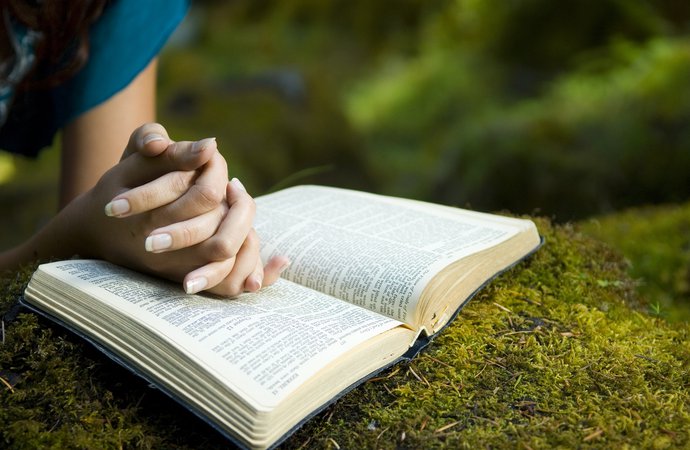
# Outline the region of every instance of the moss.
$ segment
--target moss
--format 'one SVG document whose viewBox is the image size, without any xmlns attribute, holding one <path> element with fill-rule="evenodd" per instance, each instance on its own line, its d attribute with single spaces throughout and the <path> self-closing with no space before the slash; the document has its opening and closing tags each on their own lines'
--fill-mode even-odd
<svg viewBox="0 0 690 450">
<path fill-rule="evenodd" d="M 552 228 L 545 222 L 539 223 L 548 243 L 534 258 L 511 271 L 484 290 L 419 358 L 362 387 L 305 427 L 289 443 L 294 448 L 308 441 L 308 445 L 347 448 L 546 448 L 602 447 L 675 448 L 690 445 L 687 432 L 690 419 L 688 387 L 690 350 L 687 325 L 673 325 L 645 312 L 636 293 L 634 281 L 625 275 L 626 264 L 607 247 L 581 235 L 569 227 Z"/>
<path fill-rule="evenodd" d="M 149 388 L 140 380 L 113 363 L 75 336 L 23 309 L 18 309 L 16 302 L 35 266 L 2 279 L 3 296 L 0 305 L 4 332 L 0 346 L 0 447 L 23 449 L 48 448 L 85 448 L 102 449 L 130 447 L 134 448 L 187 447 L 184 438 L 176 437 L 176 424 L 182 420 L 172 419 L 168 425 L 158 419 L 157 408 L 168 409 L 166 420 L 175 414 L 185 417 L 181 409 Z M 194 435 L 202 445 L 209 439 Z"/>
<path fill-rule="evenodd" d="M 651 206 L 636 208 L 587 221 L 582 224 L 583 231 L 603 240 L 621 251 L 629 263 L 629 274 L 635 280 L 651 311 L 673 321 L 690 321 L 690 203 L 679 205 Z"/>
<path fill-rule="evenodd" d="M 689 324 L 669 322 L 649 312 L 636 290 L 636 282 L 626 274 L 627 264 L 614 250 L 568 226 L 553 226 L 541 219 L 538 224 L 547 244 L 535 255 L 495 281 L 467 306 L 461 315 L 412 363 L 395 367 L 350 393 L 307 424 L 284 444 L 285 448 L 676 448 L 690 446 L 690 373 Z M 159 448 L 221 448 L 228 444 L 180 408 L 66 332 L 28 314 L 21 314 L 6 326 L 6 338 L 0 349 L 0 444 L 14 447 Z M 3 282 L 2 312 L 7 311 L 29 275 L 29 269 Z"/>
</svg>

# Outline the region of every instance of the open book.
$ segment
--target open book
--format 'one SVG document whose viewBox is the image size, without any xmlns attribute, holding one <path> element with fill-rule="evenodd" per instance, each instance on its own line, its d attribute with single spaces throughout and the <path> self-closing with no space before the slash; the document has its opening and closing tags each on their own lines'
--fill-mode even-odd
<svg viewBox="0 0 690 450">
<path fill-rule="evenodd" d="M 308 418 L 366 378 L 400 360 L 414 356 L 451 319 L 483 284 L 536 249 L 541 241 L 532 221 L 474 212 L 443 206 L 326 187 L 300 186 L 257 198 L 256 229 L 261 239 L 263 260 L 275 254 L 286 255 L 293 261 L 281 280 L 255 294 L 244 294 L 234 299 L 184 294 L 182 287 L 100 261 L 71 260 L 41 265 L 26 288 L 25 303 L 36 310 L 64 324 L 180 402 L 244 448 L 268 448 L 280 442 Z"/>
</svg>

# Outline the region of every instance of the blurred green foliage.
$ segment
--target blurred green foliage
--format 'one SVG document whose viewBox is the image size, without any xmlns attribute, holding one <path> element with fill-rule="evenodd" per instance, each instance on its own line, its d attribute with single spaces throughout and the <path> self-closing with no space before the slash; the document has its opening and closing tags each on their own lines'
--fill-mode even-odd
<svg viewBox="0 0 690 450">
<path fill-rule="evenodd" d="M 58 207 L 57 193 L 59 160 L 60 156 L 58 147 L 54 146 L 40 154 L 37 159 L 30 159 L 5 153 L 0 153 L 0 171 L 4 172 L 5 178 L 0 181 L 0 206 L 5 211 L 0 222 L 0 250 L 4 250 L 28 238 L 50 219 Z"/>
<path fill-rule="evenodd" d="M 546 0 L 500 1 L 463 0 L 379 2 L 294 0 L 289 2 L 240 0 L 233 2 L 203 1 L 196 11 L 197 37 L 190 45 L 171 50 L 163 57 L 162 119 L 184 135 L 217 134 L 234 168 L 258 194 L 283 181 L 327 183 L 490 210 L 507 209 L 516 212 L 540 211 L 565 221 L 636 204 L 687 200 L 690 193 L 690 133 L 686 125 L 690 116 L 690 5 L 685 1 L 588 0 L 567 5 Z M 310 176 L 293 176 L 311 168 Z"/>
<path fill-rule="evenodd" d="M 289 184 L 314 183 L 336 185 L 489 210 L 506 209 L 516 213 L 540 212 L 564 221 L 612 211 L 632 205 L 685 201 L 690 195 L 690 29 L 690 3 L 679 0 L 585 0 L 567 5 L 546 0 L 456 0 L 383 2 L 296 0 L 233 1 L 197 0 L 178 37 L 160 58 L 160 119 L 178 140 L 217 136 L 233 176 L 239 176 L 255 195 Z M 55 185 L 55 165 L 41 163 L 29 170 L 21 160 L 9 185 L 4 182 L 2 204 L 33 195 L 35 185 Z M 41 211 L 15 223 L 22 230 L 33 230 L 47 214 Z M 51 212 L 55 205 L 42 199 L 36 205 Z M 5 157 L 0 168 L 6 174 L 13 172 Z M 4 241 L 21 240 L 15 235 Z"/>
</svg>

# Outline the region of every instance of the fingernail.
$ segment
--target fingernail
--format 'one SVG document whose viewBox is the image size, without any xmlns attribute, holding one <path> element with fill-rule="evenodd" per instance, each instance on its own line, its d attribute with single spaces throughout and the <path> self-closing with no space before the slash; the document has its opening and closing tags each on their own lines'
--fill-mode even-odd
<svg viewBox="0 0 690 450">
<path fill-rule="evenodd" d="M 129 212 L 130 210 L 130 205 L 127 199 L 117 199 L 106 204 L 105 209 L 105 214 L 110 217 L 115 217 L 120 216 Z"/>
<path fill-rule="evenodd" d="M 199 277 L 187 281 L 185 284 L 185 290 L 187 294 L 194 294 L 202 290 L 207 286 L 208 282 L 205 277 Z"/>
<path fill-rule="evenodd" d="M 142 141 L 142 146 L 152 142 L 165 140 L 165 139 L 162 135 L 154 133 L 152 133 L 145 136 L 144 137 Z"/>
<path fill-rule="evenodd" d="M 232 178 L 231 181 L 234 187 L 244 192 L 247 192 L 245 187 L 244 186 L 240 181 L 240 180 L 236 178 Z"/>
<path fill-rule="evenodd" d="M 207 138 L 194 142 L 192 146 L 192 153 L 198 153 L 202 151 L 203 149 L 212 144 L 216 145 L 216 139 L 217 138 L 213 137 L 211 138 Z"/>
<path fill-rule="evenodd" d="M 147 237 L 145 243 L 145 247 L 146 251 L 155 253 L 170 248 L 172 245 L 172 236 L 167 233 L 163 233 L 152 235 Z"/>
</svg>

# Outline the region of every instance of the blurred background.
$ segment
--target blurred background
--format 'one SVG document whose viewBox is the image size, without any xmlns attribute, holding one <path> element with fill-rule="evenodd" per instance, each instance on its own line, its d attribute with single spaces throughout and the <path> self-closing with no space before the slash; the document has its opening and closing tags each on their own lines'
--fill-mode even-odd
<svg viewBox="0 0 690 450">
<path fill-rule="evenodd" d="M 293 184 L 316 183 L 347 187 L 483 210 L 546 215 L 560 222 L 580 220 L 633 206 L 686 201 L 690 196 L 690 3 L 686 0 L 582 0 L 564 3 L 550 0 L 399 0 L 393 3 L 362 0 L 196 0 L 192 11 L 161 56 L 159 114 L 174 139 L 194 139 L 215 135 L 231 169 L 255 196 Z M 34 162 L 0 154 L 0 201 L 8 215 L 0 244 L 4 247 L 31 233 L 55 208 L 57 149 L 51 149 Z"/>
</svg>

